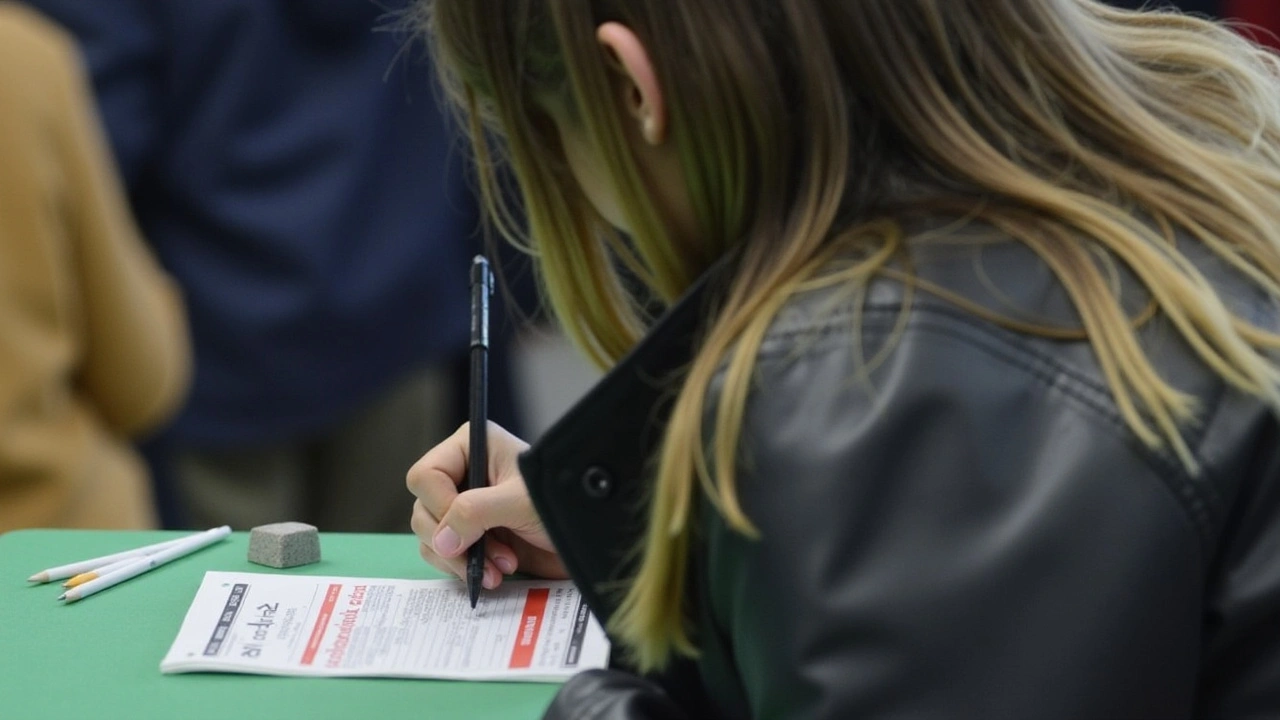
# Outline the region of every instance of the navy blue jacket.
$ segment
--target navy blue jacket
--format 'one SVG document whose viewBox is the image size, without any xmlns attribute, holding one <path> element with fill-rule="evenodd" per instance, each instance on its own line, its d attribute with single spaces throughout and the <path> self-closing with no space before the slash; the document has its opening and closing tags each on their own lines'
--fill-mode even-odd
<svg viewBox="0 0 1280 720">
<path fill-rule="evenodd" d="M 463 179 L 466 162 L 439 106 L 423 47 L 404 49 L 405 37 L 374 29 L 385 22 L 387 3 L 368 0 L 110 0 L 28 0 L 71 30 L 82 41 L 106 124 L 142 230 L 187 294 L 196 351 L 195 383 L 189 404 L 171 431 L 177 441 L 208 446 L 287 439 L 328 425 L 412 368 L 466 352 L 469 256 L 477 249 L 478 211 Z"/>
</svg>

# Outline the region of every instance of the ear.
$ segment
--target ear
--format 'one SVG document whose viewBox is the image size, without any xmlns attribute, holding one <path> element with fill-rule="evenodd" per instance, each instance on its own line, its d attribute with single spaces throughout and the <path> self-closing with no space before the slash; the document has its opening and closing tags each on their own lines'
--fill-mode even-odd
<svg viewBox="0 0 1280 720">
<path fill-rule="evenodd" d="M 626 26 L 616 22 L 606 22 L 597 28 L 597 39 L 606 53 L 615 63 L 615 69 L 621 76 L 625 94 L 623 99 L 627 111 L 636 121 L 642 137 L 651 145 L 661 145 L 665 139 L 667 126 L 664 102 L 654 69 L 646 49 L 632 30 Z"/>
</svg>

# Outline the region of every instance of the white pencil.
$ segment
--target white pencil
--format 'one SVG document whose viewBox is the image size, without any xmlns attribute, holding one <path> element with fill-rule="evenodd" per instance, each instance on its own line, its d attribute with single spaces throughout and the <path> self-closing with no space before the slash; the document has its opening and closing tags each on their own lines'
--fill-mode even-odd
<svg viewBox="0 0 1280 720">
<path fill-rule="evenodd" d="M 185 536 L 180 538 L 80 561 L 47 569 L 28 577 L 28 582 L 39 583 L 46 583 L 51 581 L 69 578 L 78 574 L 94 570 L 127 558 L 137 558 L 160 551 L 181 542 L 191 536 Z"/>
<path fill-rule="evenodd" d="M 145 556 L 122 568 L 106 574 L 101 577 L 69 590 L 59 596 L 57 600 L 64 600 L 68 603 L 74 602 L 142 574 L 178 558 L 186 556 L 221 540 L 229 535 L 231 531 L 230 526 L 222 526 L 185 539 L 181 542 L 152 555 Z"/>
<path fill-rule="evenodd" d="M 67 588 L 75 587 L 96 579 L 111 572 L 122 569 L 145 555 L 140 555 L 132 555 L 99 568 L 75 575 L 62 584 L 62 587 Z M 155 553 L 146 553 L 147 556 Z M 160 548 L 157 552 L 164 549 Z"/>
</svg>

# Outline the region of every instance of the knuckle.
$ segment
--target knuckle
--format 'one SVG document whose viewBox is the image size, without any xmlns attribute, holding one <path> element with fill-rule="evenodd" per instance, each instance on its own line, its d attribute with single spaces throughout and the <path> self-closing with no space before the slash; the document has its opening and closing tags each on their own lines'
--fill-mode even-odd
<svg viewBox="0 0 1280 720">
<path fill-rule="evenodd" d="M 455 498 L 449 510 L 451 525 L 459 529 L 470 529 L 478 525 L 482 509 L 471 494 L 463 493 Z"/>
<path fill-rule="evenodd" d="M 456 486 L 453 478 L 444 470 L 435 467 L 431 467 L 424 470 L 421 482 L 421 486 L 425 495 L 439 494 L 446 489 L 452 492 Z"/>
<path fill-rule="evenodd" d="M 419 504 L 416 503 L 410 519 L 410 526 L 415 535 L 422 537 L 429 537 L 433 530 L 436 524 L 434 520 L 425 509 Z"/>
<path fill-rule="evenodd" d="M 422 487 L 426 481 L 430 471 L 425 462 L 425 456 L 411 466 L 406 475 L 406 486 L 415 496 L 419 494 L 418 489 Z"/>
</svg>

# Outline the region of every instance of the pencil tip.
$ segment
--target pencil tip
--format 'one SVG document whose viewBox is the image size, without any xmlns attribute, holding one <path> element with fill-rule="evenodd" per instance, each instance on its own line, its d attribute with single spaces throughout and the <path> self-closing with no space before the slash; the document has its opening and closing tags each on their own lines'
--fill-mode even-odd
<svg viewBox="0 0 1280 720">
<path fill-rule="evenodd" d="M 67 599 L 67 593 L 62 593 L 64 594 L 59 595 L 57 599 L 57 600 L 61 601 Z"/>
<path fill-rule="evenodd" d="M 38 583 L 43 583 L 48 581 L 47 575 L 44 573 L 39 573 L 29 577 L 27 582 Z"/>
</svg>

